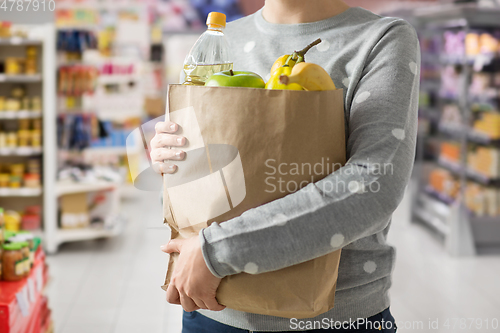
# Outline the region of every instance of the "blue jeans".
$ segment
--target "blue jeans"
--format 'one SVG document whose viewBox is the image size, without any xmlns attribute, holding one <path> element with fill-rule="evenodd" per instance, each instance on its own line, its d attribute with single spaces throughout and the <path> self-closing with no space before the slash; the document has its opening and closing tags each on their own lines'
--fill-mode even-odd
<svg viewBox="0 0 500 333">
<path fill-rule="evenodd" d="M 389 307 L 382 312 L 366 319 L 364 324 L 358 325 L 353 325 L 349 328 L 347 322 L 343 328 L 332 328 L 307 330 L 307 319 L 299 321 L 291 321 L 291 326 L 289 332 L 329 333 L 327 332 L 338 333 L 395 333 L 397 329 L 394 319 L 390 312 Z M 182 333 L 247 333 L 252 331 L 240 329 L 220 323 L 202 315 L 196 311 L 190 312 L 183 311 L 183 324 Z M 335 321 L 333 324 L 328 319 L 327 325 L 335 325 Z M 304 327 L 305 330 L 300 330 L 300 327 Z M 326 321 L 321 321 L 322 324 Z M 299 329 L 293 329 L 297 327 Z"/>
</svg>

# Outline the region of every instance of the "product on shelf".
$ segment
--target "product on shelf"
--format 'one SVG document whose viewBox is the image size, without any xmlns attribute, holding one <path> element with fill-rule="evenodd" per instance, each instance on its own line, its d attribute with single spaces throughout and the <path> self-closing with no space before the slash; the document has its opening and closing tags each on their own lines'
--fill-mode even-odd
<svg viewBox="0 0 500 333">
<path fill-rule="evenodd" d="M 2 279 L 6 281 L 18 281 L 24 278 L 25 274 L 25 259 L 23 251 L 23 246 L 19 243 L 6 243 L 3 245 L 2 264 Z"/>
<path fill-rule="evenodd" d="M 473 57 L 482 54 L 493 55 L 497 54 L 500 50 L 500 41 L 498 37 L 493 35 L 488 32 L 477 31 L 468 33 L 465 38 L 465 49 L 467 57 Z"/>
<path fill-rule="evenodd" d="M 480 146 L 468 152 L 467 160 L 468 158 L 467 165 L 469 169 L 491 179 L 500 179 L 500 152 L 497 148 Z"/>
<path fill-rule="evenodd" d="M 481 98 L 496 98 L 499 96 L 499 92 L 497 88 L 493 86 L 493 76 L 491 73 L 481 72 L 473 73 L 471 83 L 469 89 L 469 93 L 472 97 Z"/>
<path fill-rule="evenodd" d="M 4 209 L 0 207 L 0 280 L 2 280 L 2 258 L 1 260 L 3 253 L 3 246 L 5 238 L 4 237 L 4 227 L 5 229 L 4 222 Z"/>
<path fill-rule="evenodd" d="M 40 96 L 33 96 L 31 97 L 26 95 L 26 87 L 22 86 L 14 86 L 10 92 L 10 96 L 0 96 L 0 113 L 3 111 L 18 111 L 23 110 L 40 112 L 42 108 L 41 107 L 41 100 Z"/>
<path fill-rule="evenodd" d="M 41 184 L 40 183 L 41 176 L 40 173 L 40 159 L 29 159 L 27 163 L 27 169 L 25 164 L 21 163 L 0 165 L 0 188 L 3 187 L 19 188 L 20 187 L 39 188 Z"/>
<path fill-rule="evenodd" d="M 458 84 L 460 75 L 455 66 L 450 65 L 442 68 L 441 73 L 441 83 L 440 96 L 444 98 L 456 99 L 459 94 L 460 85 Z"/>
<path fill-rule="evenodd" d="M 7 258 L 0 256 L 0 262 L 4 263 L 12 259 L 9 255 L 18 259 L 15 261 L 14 270 L 12 270 L 8 273 L 16 273 L 14 274 L 7 274 L 7 277 L 3 280 L 12 281 L 16 281 L 23 277 L 28 276 L 35 263 L 35 254 L 41 242 L 40 238 L 36 237 L 28 231 L 22 230 L 18 231 L 6 231 L 6 235 L 4 245 L 13 251 L 8 254 Z M 22 257 L 18 255 L 16 251 L 20 251 Z M 7 269 L 12 268 L 12 265 L 8 265 Z M 5 255 L 5 246 L 4 250 Z"/>
<path fill-rule="evenodd" d="M 0 148 L 9 147 L 9 148 L 24 147 L 41 147 L 41 119 L 20 119 L 16 124 L 10 124 L 3 129 L 6 132 L 0 133 Z"/>
<path fill-rule="evenodd" d="M 445 55 L 452 59 L 461 59 L 465 53 L 465 38 L 466 34 L 464 31 L 454 32 L 448 30 L 444 32 L 444 46 L 443 50 Z"/>
<path fill-rule="evenodd" d="M 476 216 L 496 216 L 500 215 L 500 193 L 499 189 L 492 187 L 488 187 L 472 182 L 468 182 L 465 192 L 465 203 L 468 209 Z"/>
<path fill-rule="evenodd" d="M 500 139 L 500 113 L 492 112 L 484 112 L 480 115 L 479 119 L 474 122 L 473 127 L 474 131 L 480 133 L 484 134 L 493 140 Z"/>
<path fill-rule="evenodd" d="M 17 212 L 12 210 L 8 210 L 4 212 L 5 228 L 5 230 L 16 232 L 20 230 L 21 220 L 21 215 Z"/>
<path fill-rule="evenodd" d="M 26 207 L 24 213 L 22 214 L 21 225 L 21 229 L 24 230 L 37 230 L 41 228 L 41 206 L 28 206 L 30 207 Z"/>
<path fill-rule="evenodd" d="M 87 65 L 77 65 L 75 66 L 63 66 L 59 68 L 58 83 L 58 94 L 66 96 L 81 96 L 85 94 L 90 94 L 94 93 L 98 71 L 95 67 Z"/>
<path fill-rule="evenodd" d="M 440 157 L 450 162 L 455 163 L 458 165 L 460 163 L 461 149 L 460 144 L 452 142 L 442 142 L 441 145 L 440 153 Z"/>
<path fill-rule="evenodd" d="M 479 55 L 487 55 L 492 56 L 497 55 L 500 51 L 500 36 L 498 32 L 492 32 L 484 30 L 480 30 L 467 33 L 460 31 L 454 32 L 449 30 L 444 33 L 444 52 L 450 61 L 462 61 L 465 54 L 469 58 L 473 58 Z"/>
<path fill-rule="evenodd" d="M 65 62 L 78 61 L 82 60 L 82 54 L 85 50 L 90 49 L 97 49 L 97 41 L 94 32 L 90 30 L 60 30 L 57 34 L 57 42 L 58 60 L 61 62 Z"/>
<path fill-rule="evenodd" d="M 429 184 L 431 188 L 437 192 L 442 194 L 447 197 L 454 199 L 457 195 L 459 191 L 459 183 L 453 175 L 449 171 L 440 168 L 436 168 L 430 172 L 429 177 Z"/>
<path fill-rule="evenodd" d="M 0 38 L 7 38 L 11 37 L 11 29 L 12 23 L 9 21 L 0 21 Z"/>
<path fill-rule="evenodd" d="M 9 57 L 5 58 L 4 70 L 6 75 L 21 75 L 19 74 L 33 75 L 38 72 L 38 64 L 37 66 L 38 58 L 38 50 L 36 46 L 26 46 L 26 55 L 24 58 L 18 57 Z"/>
</svg>

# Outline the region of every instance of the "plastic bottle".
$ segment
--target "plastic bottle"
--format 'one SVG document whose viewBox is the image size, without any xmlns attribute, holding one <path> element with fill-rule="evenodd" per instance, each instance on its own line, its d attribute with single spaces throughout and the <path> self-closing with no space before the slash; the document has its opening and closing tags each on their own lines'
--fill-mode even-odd
<svg viewBox="0 0 500 333">
<path fill-rule="evenodd" d="M 181 82 L 186 85 L 204 85 L 205 81 L 213 74 L 218 72 L 232 69 L 233 65 L 229 50 L 229 46 L 225 38 L 223 31 L 226 24 L 226 17 L 224 13 L 212 12 L 208 15 L 207 22 L 208 29 L 199 38 L 185 58 L 183 71 L 181 74 Z"/>
</svg>

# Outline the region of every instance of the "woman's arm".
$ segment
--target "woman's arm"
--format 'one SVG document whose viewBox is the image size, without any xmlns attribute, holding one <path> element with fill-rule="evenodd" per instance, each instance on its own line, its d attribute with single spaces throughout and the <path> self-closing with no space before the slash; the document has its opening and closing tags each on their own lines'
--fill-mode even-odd
<svg viewBox="0 0 500 333">
<path fill-rule="evenodd" d="M 366 61 L 350 105 L 349 134 L 347 145 L 348 162 L 345 166 L 322 180 L 285 197 L 248 211 L 238 217 L 221 224 L 214 223 L 200 232 L 200 241 L 205 262 L 214 276 L 221 277 L 241 272 L 258 273 L 276 270 L 313 259 L 341 248 L 359 239 L 377 233 L 386 227 L 392 214 L 400 202 L 409 179 L 414 159 L 416 136 L 420 56 L 417 36 L 413 28 L 404 21 L 397 21 L 383 36 L 373 48 Z"/>
</svg>

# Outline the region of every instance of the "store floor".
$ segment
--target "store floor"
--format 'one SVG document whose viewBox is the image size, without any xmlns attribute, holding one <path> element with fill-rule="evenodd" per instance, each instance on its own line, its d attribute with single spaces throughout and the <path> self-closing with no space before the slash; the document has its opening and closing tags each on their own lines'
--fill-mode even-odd
<svg viewBox="0 0 500 333">
<path fill-rule="evenodd" d="M 169 240 L 169 232 L 161 224 L 161 208 L 157 194 L 140 192 L 138 199 L 123 202 L 123 214 L 130 219 L 123 235 L 112 239 L 62 245 L 57 255 L 49 256 L 51 281 L 48 287 L 49 304 L 52 309 L 57 333 L 135 333 L 139 332 L 158 333 L 180 333 L 182 308 L 166 303 L 164 292 L 160 289 L 165 273 L 168 256 L 159 250 L 159 246 Z M 490 327 L 495 318 L 500 321 L 500 285 L 497 280 L 500 273 L 500 256 L 482 256 L 477 258 L 453 259 L 445 253 L 442 244 L 422 226 L 409 223 L 409 195 L 395 214 L 389 240 L 397 249 L 397 261 L 393 279 L 391 310 L 399 324 L 400 332 L 485 332 L 487 321 Z M 467 329 L 459 329 L 462 317 L 466 321 Z M 474 329 L 481 320 L 483 329 Z M 471 317 L 475 320 L 471 329 Z"/>
</svg>

